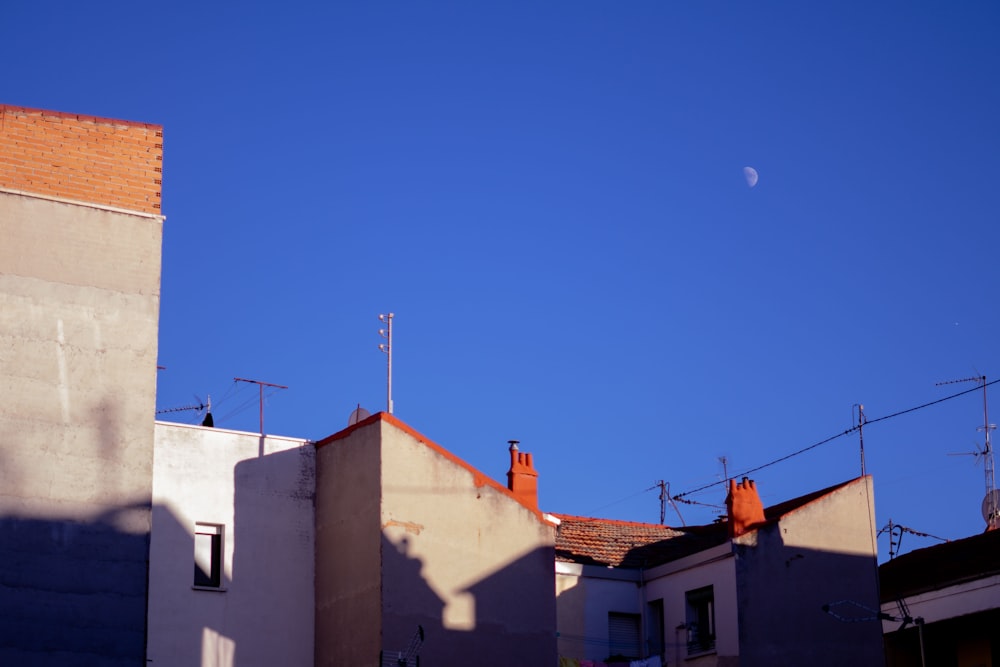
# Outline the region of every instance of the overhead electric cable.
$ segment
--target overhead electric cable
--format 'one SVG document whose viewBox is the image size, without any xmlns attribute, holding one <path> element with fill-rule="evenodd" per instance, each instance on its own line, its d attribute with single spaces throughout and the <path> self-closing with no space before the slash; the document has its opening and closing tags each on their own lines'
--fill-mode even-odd
<svg viewBox="0 0 1000 667">
<path fill-rule="evenodd" d="M 977 387 L 962 391 L 930 402 L 876 418 L 872 419 L 865 418 L 863 425 L 869 425 L 917 411 L 970 393 L 979 391 L 984 387 L 1000 382 L 998 379 Z M 860 425 L 854 425 L 849 429 L 772 461 L 747 470 L 734 477 L 741 477 L 746 476 L 809 451 L 844 436 L 851 434 L 859 429 Z M 694 494 L 709 489 L 717 484 L 712 483 L 673 496 L 673 500 L 681 500 L 685 496 Z"/>
</svg>

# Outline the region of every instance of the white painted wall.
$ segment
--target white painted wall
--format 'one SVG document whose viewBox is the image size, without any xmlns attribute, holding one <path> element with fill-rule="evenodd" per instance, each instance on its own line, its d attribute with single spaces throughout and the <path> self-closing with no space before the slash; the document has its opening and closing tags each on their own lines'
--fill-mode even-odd
<svg viewBox="0 0 1000 667">
<path fill-rule="evenodd" d="M 161 422 L 156 422 L 153 481 L 153 517 L 150 556 L 147 660 L 155 666 L 247 667 L 302 666 L 314 665 L 314 525 L 315 451 L 311 443 L 302 440 Z M 193 589 L 195 522 L 224 525 L 223 592 Z"/>
</svg>

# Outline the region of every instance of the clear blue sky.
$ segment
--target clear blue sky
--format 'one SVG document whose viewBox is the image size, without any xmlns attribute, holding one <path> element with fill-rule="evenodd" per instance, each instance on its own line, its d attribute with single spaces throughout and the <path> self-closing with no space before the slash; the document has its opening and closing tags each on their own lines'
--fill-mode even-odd
<svg viewBox="0 0 1000 667">
<path fill-rule="evenodd" d="M 357 403 L 373 411 L 385 406 L 385 357 L 378 350 L 377 313 L 393 311 L 395 415 L 485 472 L 504 479 L 508 438 L 535 454 L 544 510 L 652 522 L 660 518 L 655 481 L 666 480 L 674 495 L 722 479 L 722 455 L 735 475 L 850 429 L 856 402 L 872 420 L 976 385 L 935 386 L 936 382 L 978 375 L 999 380 L 996 256 L 1000 241 L 1000 7 L 994 2 L 377 2 L 62 2 L 8 3 L 0 20 L 0 102 L 165 125 L 163 263 L 158 408 L 180 407 L 212 394 L 219 427 L 257 430 L 256 388 L 245 386 L 234 396 L 234 376 L 289 386 L 266 400 L 267 432 L 317 439 L 341 429 Z M 875 480 L 877 529 L 892 521 L 946 539 L 980 533 L 984 470 L 969 455 L 982 441 L 982 394 L 972 394 L 865 428 L 866 463 Z M 753 474 L 768 505 L 852 478 L 861 470 L 856 432 Z M 687 523 L 710 523 L 716 509 L 680 504 Z M 722 485 L 688 498 L 721 505 Z M 903 550 L 936 542 L 906 535 Z M 743 179 L 745 165 L 759 171 L 756 188 Z"/>
</svg>

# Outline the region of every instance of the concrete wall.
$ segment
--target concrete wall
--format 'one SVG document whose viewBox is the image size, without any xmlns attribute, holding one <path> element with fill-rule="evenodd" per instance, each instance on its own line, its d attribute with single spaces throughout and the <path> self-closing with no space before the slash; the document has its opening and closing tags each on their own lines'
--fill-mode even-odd
<svg viewBox="0 0 1000 667">
<path fill-rule="evenodd" d="M 643 614 L 642 590 L 639 585 L 640 575 L 639 571 L 573 563 L 556 562 L 556 598 L 558 621 L 558 654 L 562 657 L 602 661 L 610 656 L 609 612 Z"/>
<path fill-rule="evenodd" d="M 315 449 L 303 440 L 157 422 L 153 488 L 153 523 L 150 566 L 148 659 L 155 665 L 179 665 L 208 667 L 305 666 L 313 665 Z M 221 591 L 193 588 L 195 522 L 223 525 L 223 566 Z"/>
<path fill-rule="evenodd" d="M 0 389 L 5 399 L 0 405 L 0 664 L 33 665 L 136 665 L 144 659 L 146 574 L 150 520 L 160 266 L 161 220 L 157 218 L 0 191 Z M 12 156 L 0 150 L 0 165 L 9 162 Z"/>
<path fill-rule="evenodd" d="M 316 524 L 315 666 L 365 665 L 375 664 L 381 645 L 381 562 L 382 540 L 380 529 L 381 483 L 381 424 L 376 421 L 316 443 Z"/>
<path fill-rule="evenodd" d="M 741 665 L 805 664 L 816 665 L 882 665 L 883 658 L 881 625 L 878 621 L 844 622 L 823 611 L 823 605 L 834 605 L 833 610 L 842 617 L 873 615 L 879 609 L 873 496 L 870 476 L 851 482 L 758 529 L 736 539 Z"/>
</svg>

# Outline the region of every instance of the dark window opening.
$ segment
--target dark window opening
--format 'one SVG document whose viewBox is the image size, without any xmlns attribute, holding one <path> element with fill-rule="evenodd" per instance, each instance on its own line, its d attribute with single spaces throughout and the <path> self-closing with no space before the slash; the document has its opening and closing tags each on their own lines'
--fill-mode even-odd
<svg viewBox="0 0 1000 667">
<path fill-rule="evenodd" d="M 701 653 L 715 650 L 716 641 L 714 611 L 714 594 L 712 585 L 686 592 L 686 624 L 688 635 L 688 654 Z"/>
<path fill-rule="evenodd" d="M 208 588 L 222 588 L 222 548 L 223 526 L 212 524 L 196 524 L 195 539 L 195 549 L 194 586 Z"/>
</svg>

